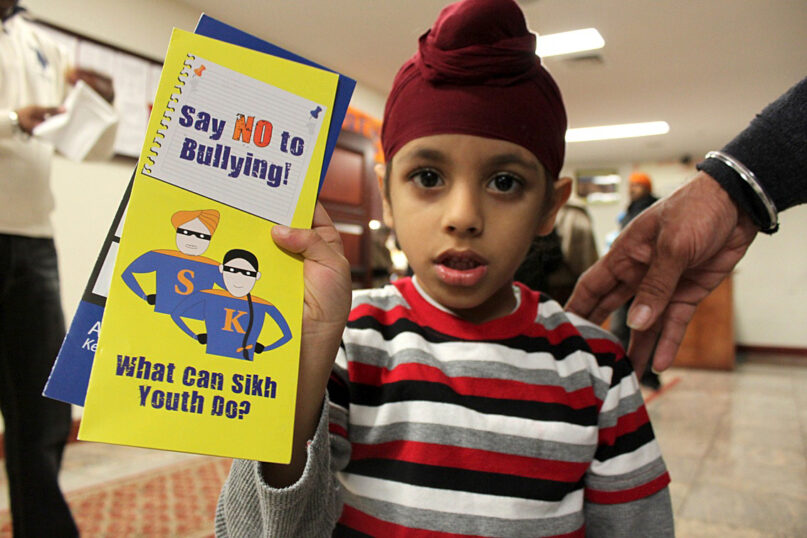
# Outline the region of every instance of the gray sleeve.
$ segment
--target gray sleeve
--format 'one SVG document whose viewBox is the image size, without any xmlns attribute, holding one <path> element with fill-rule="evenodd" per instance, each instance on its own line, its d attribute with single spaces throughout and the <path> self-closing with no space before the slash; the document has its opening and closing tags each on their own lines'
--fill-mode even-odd
<svg viewBox="0 0 807 538">
<path fill-rule="evenodd" d="M 658 538 L 675 537 L 674 526 L 669 489 L 665 488 L 652 495 L 632 502 L 616 504 L 598 504 L 586 502 L 584 507 L 585 515 L 586 536 L 593 538 L 621 538 L 650 537 Z"/>
<path fill-rule="evenodd" d="M 228 477 L 219 496 L 215 521 L 216 537 L 248 538 L 259 537 L 318 537 L 330 536 L 341 511 L 341 501 L 335 476 L 330 468 L 331 464 L 330 444 L 328 430 L 328 400 L 326 397 L 315 435 L 307 450 L 307 462 L 302 476 L 295 484 L 283 489 L 273 488 L 266 484 L 261 475 L 259 461 L 234 460 Z"/>
</svg>

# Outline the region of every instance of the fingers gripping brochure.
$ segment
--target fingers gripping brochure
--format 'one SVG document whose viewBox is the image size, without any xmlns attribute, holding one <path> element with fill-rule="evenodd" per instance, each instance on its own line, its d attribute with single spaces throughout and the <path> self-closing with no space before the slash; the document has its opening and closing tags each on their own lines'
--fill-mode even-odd
<svg viewBox="0 0 807 538">
<path fill-rule="evenodd" d="M 167 54 L 146 139 L 135 174 L 113 270 L 87 392 L 79 439 L 286 463 L 290 457 L 296 393 L 303 300 L 302 260 L 279 249 L 271 240 L 270 230 L 277 223 L 306 228 L 311 224 L 339 76 L 333 73 L 175 29 Z"/>
</svg>

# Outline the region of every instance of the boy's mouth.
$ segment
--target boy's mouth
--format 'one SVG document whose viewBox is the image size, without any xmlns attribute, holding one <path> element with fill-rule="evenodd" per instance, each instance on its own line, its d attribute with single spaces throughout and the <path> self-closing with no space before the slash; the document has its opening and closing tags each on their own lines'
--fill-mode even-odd
<svg viewBox="0 0 807 538">
<path fill-rule="evenodd" d="M 449 250 L 439 255 L 434 261 L 435 266 L 438 277 L 446 284 L 458 286 L 472 286 L 477 284 L 487 272 L 488 265 L 488 261 L 472 251 L 461 251 Z"/>
</svg>

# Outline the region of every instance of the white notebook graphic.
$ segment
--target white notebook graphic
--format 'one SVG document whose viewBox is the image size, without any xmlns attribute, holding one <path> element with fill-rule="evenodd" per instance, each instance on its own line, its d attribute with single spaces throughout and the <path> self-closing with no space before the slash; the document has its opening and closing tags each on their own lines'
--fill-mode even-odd
<svg viewBox="0 0 807 538">
<path fill-rule="evenodd" d="M 162 123 L 163 127 L 151 150 L 152 154 L 143 167 L 144 174 L 277 223 L 290 225 L 325 113 L 326 106 L 304 98 L 189 53 Z"/>
</svg>

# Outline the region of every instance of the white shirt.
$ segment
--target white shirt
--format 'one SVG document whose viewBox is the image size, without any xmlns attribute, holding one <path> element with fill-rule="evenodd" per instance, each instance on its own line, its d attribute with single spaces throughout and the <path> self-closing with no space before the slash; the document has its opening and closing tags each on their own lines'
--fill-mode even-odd
<svg viewBox="0 0 807 538">
<path fill-rule="evenodd" d="M 64 76 L 71 63 L 67 52 L 41 32 L 20 13 L 3 22 L 0 34 L 0 233 L 37 237 L 53 237 L 50 216 L 54 203 L 50 185 L 50 176 L 53 147 L 48 143 L 14 132 L 8 113 L 28 105 L 57 106 L 63 102 L 68 86 Z"/>
</svg>

